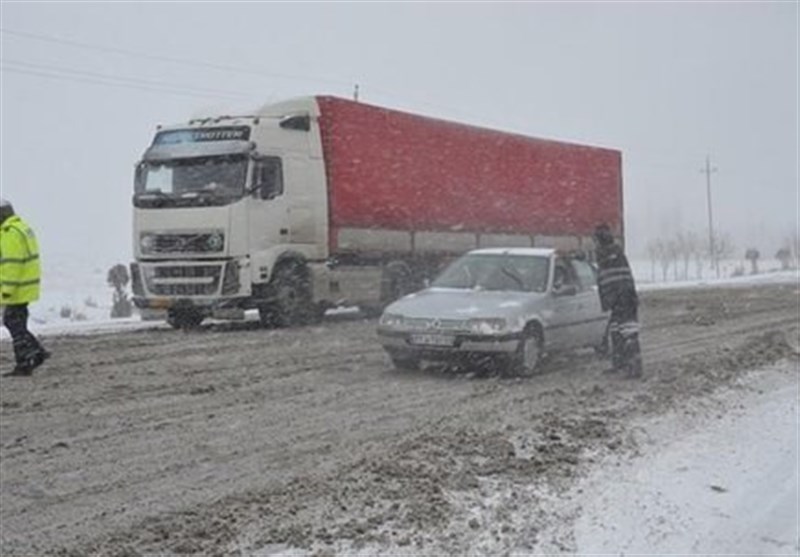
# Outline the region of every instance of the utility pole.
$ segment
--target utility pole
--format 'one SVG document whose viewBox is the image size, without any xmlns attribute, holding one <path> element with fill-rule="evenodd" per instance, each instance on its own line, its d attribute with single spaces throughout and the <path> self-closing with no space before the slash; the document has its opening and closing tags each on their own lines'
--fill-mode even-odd
<svg viewBox="0 0 800 557">
<path fill-rule="evenodd" d="M 356 102 L 360 101 L 359 100 L 359 85 L 357 84 L 354 85 L 353 100 Z"/>
<path fill-rule="evenodd" d="M 719 263 L 716 251 L 716 245 L 713 226 L 712 206 L 711 185 L 711 174 L 717 171 L 717 167 L 712 167 L 710 161 L 710 157 L 707 155 L 705 167 L 699 171 L 706 175 L 707 195 L 708 217 L 709 237 L 709 251 L 717 278 L 719 278 Z"/>
</svg>

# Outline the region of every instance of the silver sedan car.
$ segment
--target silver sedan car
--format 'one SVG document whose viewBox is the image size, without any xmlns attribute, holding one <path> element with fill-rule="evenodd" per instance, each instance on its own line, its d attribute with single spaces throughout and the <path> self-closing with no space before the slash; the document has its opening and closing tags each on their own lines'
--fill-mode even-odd
<svg viewBox="0 0 800 557">
<path fill-rule="evenodd" d="M 543 353 L 589 346 L 599 349 L 605 344 L 608 315 L 601 310 L 594 268 L 583 259 L 558 252 L 553 249 L 531 248 L 492 248 L 471 251 L 448 266 L 428 288 L 405 297 L 389 305 L 381 316 L 377 332 L 380 341 L 397 369 L 417 369 L 422 360 L 452 360 L 502 356 L 514 374 L 529 375 L 535 373 Z"/>
</svg>

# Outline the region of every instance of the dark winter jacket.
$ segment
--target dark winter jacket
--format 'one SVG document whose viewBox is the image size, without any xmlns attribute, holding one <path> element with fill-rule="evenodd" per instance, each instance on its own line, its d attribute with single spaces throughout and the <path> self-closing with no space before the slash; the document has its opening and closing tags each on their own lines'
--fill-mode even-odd
<svg viewBox="0 0 800 557">
<path fill-rule="evenodd" d="M 624 306 L 633 307 L 639 305 L 633 277 L 628 261 L 621 247 L 616 244 L 597 246 L 596 252 L 598 271 L 598 284 L 601 303 L 603 311 L 617 310 Z"/>
</svg>

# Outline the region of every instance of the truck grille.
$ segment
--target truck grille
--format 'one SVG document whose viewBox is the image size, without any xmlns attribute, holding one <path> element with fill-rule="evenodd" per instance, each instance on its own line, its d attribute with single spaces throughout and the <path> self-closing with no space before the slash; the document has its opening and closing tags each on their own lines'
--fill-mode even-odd
<svg viewBox="0 0 800 557">
<path fill-rule="evenodd" d="M 142 235 L 147 237 L 148 243 L 142 245 L 142 252 L 148 254 L 189 253 L 204 253 L 219 252 L 223 250 L 224 246 L 224 235 L 219 232 L 213 232 L 211 233 L 200 233 L 194 234 L 190 233 L 178 234 L 148 234 Z"/>
<path fill-rule="evenodd" d="M 214 265 L 151 266 L 145 272 L 147 290 L 154 295 L 163 296 L 207 296 L 217 294 L 219 290 L 222 273 L 222 265 Z"/>
</svg>

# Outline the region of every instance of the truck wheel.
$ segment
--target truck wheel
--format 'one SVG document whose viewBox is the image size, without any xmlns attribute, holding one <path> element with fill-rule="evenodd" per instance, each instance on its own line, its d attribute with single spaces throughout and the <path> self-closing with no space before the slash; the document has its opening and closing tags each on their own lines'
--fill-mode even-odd
<svg viewBox="0 0 800 557">
<path fill-rule="evenodd" d="M 297 263 L 290 263 L 277 268 L 272 284 L 272 290 L 276 299 L 273 305 L 272 318 L 276 326 L 285 327 L 302 325 L 310 322 L 314 313 L 311 290 L 307 269 Z"/>
<path fill-rule="evenodd" d="M 170 309 L 167 314 L 167 323 L 176 329 L 188 330 L 198 328 L 204 319 L 203 313 L 195 309 Z"/>
<path fill-rule="evenodd" d="M 529 326 L 525 330 L 516 352 L 512 357 L 509 371 L 514 375 L 524 377 L 529 377 L 534 375 L 538 370 L 542 357 L 544 341 L 542 333 L 539 327 L 535 326 Z"/>
</svg>

